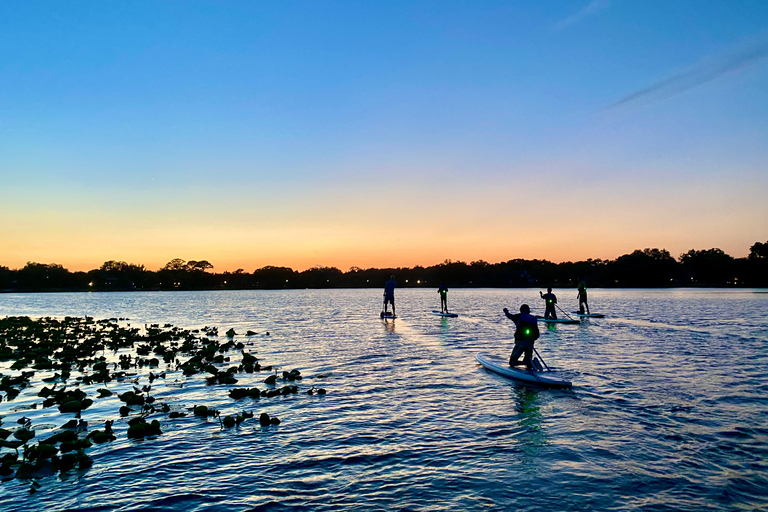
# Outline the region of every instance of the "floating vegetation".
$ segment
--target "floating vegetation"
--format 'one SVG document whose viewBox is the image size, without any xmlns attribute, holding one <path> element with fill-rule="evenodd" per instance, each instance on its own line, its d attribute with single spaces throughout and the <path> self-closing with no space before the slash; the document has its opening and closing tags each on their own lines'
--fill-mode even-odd
<svg viewBox="0 0 768 512">
<path fill-rule="evenodd" d="M 235 416 L 227 416 L 222 419 L 222 423 L 224 427 L 229 428 L 239 425 L 244 421 L 249 418 L 253 418 L 254 414 L 251 412 L 244 411 L 239 414 Z"/>
<path fill-rule="evenodd" d="M 102 444 L 107 442 L 114 441 L 116 438 L 112 429 L 113 421 L 108 419 L 105 423 L 105 427 L 104 431 L 98 430 L 93 431 L 89 433 L 86 437 L 86 439 L 92 439 L 94 443 L 98 444 Z"/>
<path fill-rule="evenodd" d="M 201 417 L 216 416 L 219 412 L 213 409 L 210 409 L 206 406 L 194 406 L 193 411 L 194 415 Z"/>
<path fill-rule="evenodd" d="M 104 445 L 120 438 L 139 441 L 163 436 L 163 425 L 171 420 L 194 421 L 215 419 L 221 429 L 231 429 L 254 417 L 254 413 L 246 411 L 227 415 L 208 405 L 186 406 L 157 400 L 153 393 L 153 383 L 170 378 L 167 387 L 183 387 L 188 379 L 201 378 L 211 387 L 230 386 L 238 382 L 238 376 L 260 372 L 273 372 L 264 381 L 266 388 L 236 387 L 221 390 L 232 400 L 259 400 L 299 394 L 299 383 L 304 379 L 299 370 L 279 371 L 270 365 L 262 365 L 255 355 L 246 351 L 243 343 L 235 341 L 236 331 L 229 328 L 224 339 L 218 340 L 218 328 L 206 326 L 201 329 L 187 330 L 169 324 L 132 327 L 127 319 L 53 318 L 8 317 L 0 319 L 0 361 L 12 374 L 0 374 L 0 402 L 12 402 L 24 391 L 24 397 L 37 396 L 43 401 L 17 407 L 10 411 L 56 408 L 60 414 L 70 417 L 56 428 L 55 424 L 36 424 L 27 417 L 18 418 L 16 427 L 2 428 L 3 422 L 0 416 L 0 479 L 32 479 L 31 493 L 40 486 L 35 479 L 75 471 L 86 471 L 94 462 L 88 452 L 96 445 Z M 88 430 L 88 422 L 82 418 L 95 401 L 99 399 L 99 411 L 113 403 L 115 418 L 106 420 L 103 429 Z M 263 411 L 258 417 L 261 428 L 281 424 L 280 419 Z M 312 387 L 306 391 L 306 395 L 325 394 L 325 389 Z M 247 336 L 257 335 L 255 331 L 247 331 Z"/>
<path fill-rule="evenodd" d="M 136 417 L 128 421 L 129 427 L 127 433 L 127 438 L 142 439 L 145 437 L 154 436 L 158 436 L 162 434 L 159 421 L 155 419 L 150 423 L 147 422 L 144 417 Z"/>
<path fill-rule="evenodd" d="M 282 421 L 276 417 L 270 417 L 268 413 L 264 412 L 265 413 L 261 413 L 259 420 L 261 426 L 266 427 L 272 425 L 279 425 Z"/>
</svg>

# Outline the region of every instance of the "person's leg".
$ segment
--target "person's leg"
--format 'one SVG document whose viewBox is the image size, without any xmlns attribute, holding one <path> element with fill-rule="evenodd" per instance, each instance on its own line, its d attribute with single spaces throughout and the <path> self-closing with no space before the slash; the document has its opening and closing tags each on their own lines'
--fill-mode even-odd
<svg viewBox="0 0 768 512">
<path fill-rule="evenodd" d="M 526 348 L 525 348 L 523 352 L 524 352 L 523 364 L 525 364 L 526 368 L 529 370 L 533 369 L 532 360 L 532 354 L 533 350 L 532 347 L 528 347 Z"/>
<path fill-rule="evenodd" d="M 520 356 L 523 352 L 524 351 L 522 347 L 521 347 L 517 344 L 515 344 L 515 345 L 512 352 L 510 357 L 509 364 L 511 367 L 514 366 L 521 364 L 518 360 Z"/>
<path fill-rule="evenodd" d="M 392 308 L 392 315 L 395 316 L 396 316 L 395 311 L 395 302 L 394 297 L 391 298 Z"/>
</svg>

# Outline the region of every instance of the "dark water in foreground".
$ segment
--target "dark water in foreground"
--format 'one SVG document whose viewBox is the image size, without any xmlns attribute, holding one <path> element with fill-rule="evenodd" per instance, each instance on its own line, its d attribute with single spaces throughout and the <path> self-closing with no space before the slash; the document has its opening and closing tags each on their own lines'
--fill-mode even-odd
<svg viewBox="0 0 768 512">
<path fill-rule="evenodd" d="M 538 290 L 450 290 L 449 305 L 461 317 L 443 320 L 428 313 L 440 304 L 435 290 L 397 290 L 399 319 L 385 323 L 378 318 L 380 294 L 377 290 L 277 291 L 0 295 L 0 315 L 130 317 L 132 324 L 169 323 L 187 328 L 217 325 L 221 333 L 233 326 L 238 333 L 251 329 L 261 333 L 249 341 L 262 363 L 300 369 L 305 378 L 302 388 L 322 382 L 327 396 L 292 395 L 254 402 L 228 398 L 228 386 L 206 386 L 201 377 L 170 374 L 153 388 L 157 400 L 191 406 L 206 403 L 229 415 L 245 409 L 280 416 L 282 425 L 262 429 L 255 419 L 222 431 L 217 421 L 159 416 L 164 434 L 152 440 L 128 441 L 123 420 L 116 421 L 117 441 L 88 449 L 95 462 L 89 471 L 42 479 L 37 493 L 29 495 L 29 481 L 0 482 L 0 510 L 472 510 L 767 510 L 768 502 L 768 296 L 765 290 L 590 290 L 591 308 L 611 316 L 543 330 L 537 348 L 547 363 L 574 381 L 571 391 L 538 390 L 518 385 L 483 371 L 473 358 L 478 351 L 509 354 L 513 327 L 500 310 L 526 302 L 539 307 Z M 71 417 L 54 409 L 16 410 L 40 402 L 37 385 L 0 407 L 5 428 L 26 414 L 41 438 Z M 99 400 L 82 415 L 92 426 L 119 417 L 117 398 Z M 262 385 L 265 374 L 240 374 L 237 387 Z M 560 291 L 561 306 L 574 310 L 576 291 Z M 108 386 L 119 393 L 131 388 L 128 382 Z M 83 387 L 91 394 L 102 385 Z M 38 371 L 35 382 L 49 374 Z M 10 374 L 4 362 L 0 373 Z"/>
</svg>

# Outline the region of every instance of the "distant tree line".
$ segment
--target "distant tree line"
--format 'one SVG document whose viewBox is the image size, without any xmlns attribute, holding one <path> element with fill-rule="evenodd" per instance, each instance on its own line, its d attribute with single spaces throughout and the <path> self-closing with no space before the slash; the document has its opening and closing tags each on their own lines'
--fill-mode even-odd
<svg viewBox="0 0 768 512">
<path fill-rule="evenodd" d="M 545 260 L 513 259 L 505 262 L 491 263 L 481 260 L 469 263 L 449 260 L 430 267 L 362 269 L 355 266 L 344 272 L 337 268 L 319 266 L 299 272 L 287 267 L 265 266 L 250 273 L 240 269 L 233 272 L 214 273 L 211 262 L 174 259 L 157 271 L 148 270 L 144 266 L 120 261 L 107 261 L 100 268 L 85 272 L 71 272 L 61 265 L 28 262 L 21 270 L 0 266 L 0 292 L 56 291 L 268 289 L 329 288 L 381 288 L 390 275 L 395 275 L 399 287 L 436 287 L 442 284 L 452 287 L 573 287 L 582 279 L 591 287 L 634 287 L 725 286 L 768 287 L 768 242 L 754 243 L 747 258 L 733 258 L 720 249 L 691 250 L 675 258 L 665 249 L 648 248 L 623 255 L 613 260 L 589 259 L 585 261 L 556 263 Z"/>
</svg>

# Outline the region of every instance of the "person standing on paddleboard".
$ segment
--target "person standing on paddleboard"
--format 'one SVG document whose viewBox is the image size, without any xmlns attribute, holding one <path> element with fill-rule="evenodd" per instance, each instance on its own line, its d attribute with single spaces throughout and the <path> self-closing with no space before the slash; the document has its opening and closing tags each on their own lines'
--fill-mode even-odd
<svg viewBox="0 0 768 512">
<path fill-rule="evenodd" d="M 510 314 L 507 308 L 502 309 L 506 316 L 516 324 L 515 339 L 515 344 L 512 352 L 510 356 L 509 365 L 512 367 L 519 365 L 525 365 L 528 370 L 533 370 L 532 359 L 533 350 L 535 341 L 539 336 L 539 332 L 536 317 L 530 314 L 530 307 L 526 304 L 521 305 L 519 314 Z M 519 361 L 520 355 L 524 355 L 523 360 Z"/>
<path fill-rule="evenodd" d="M 541 298 L 545 300 L 545 311 L 544 318 L 556 320 L 557 318 L 555 307 L 557 303 L 557 298 L 552 292 L 552 288 L 548 286 L 546 295 L 540 291 Z"/>
<path fill-rule="evenodd" d="M 586 285 L 585 281 L 580 281 L 578 285 L 579 312 L 580 314 L 584 314 L 586 309 L 586 314 L 589 314 L 589 307 L 587 301 L 587 292 Z"/>
<path fill-rule="evenodd" d="M 441 284 L 438 289 L 438 293 L 440 297 L 441 305 L 441 313 L 448 313 L 447 302 L 447 294 L 448 288 L 443 284 Z"/>
<path fill-rule="evenodd" d="M 392 306 L 392 316 L 395 317 L 395 309 L 394 290 L 396 286 L 396 282 L 394 280 L 395 276 L 393 274 L 385 284 L 384 291 L 384 313 L 387 314 L 387 307 L 390 302 Z"/>
</svg>

